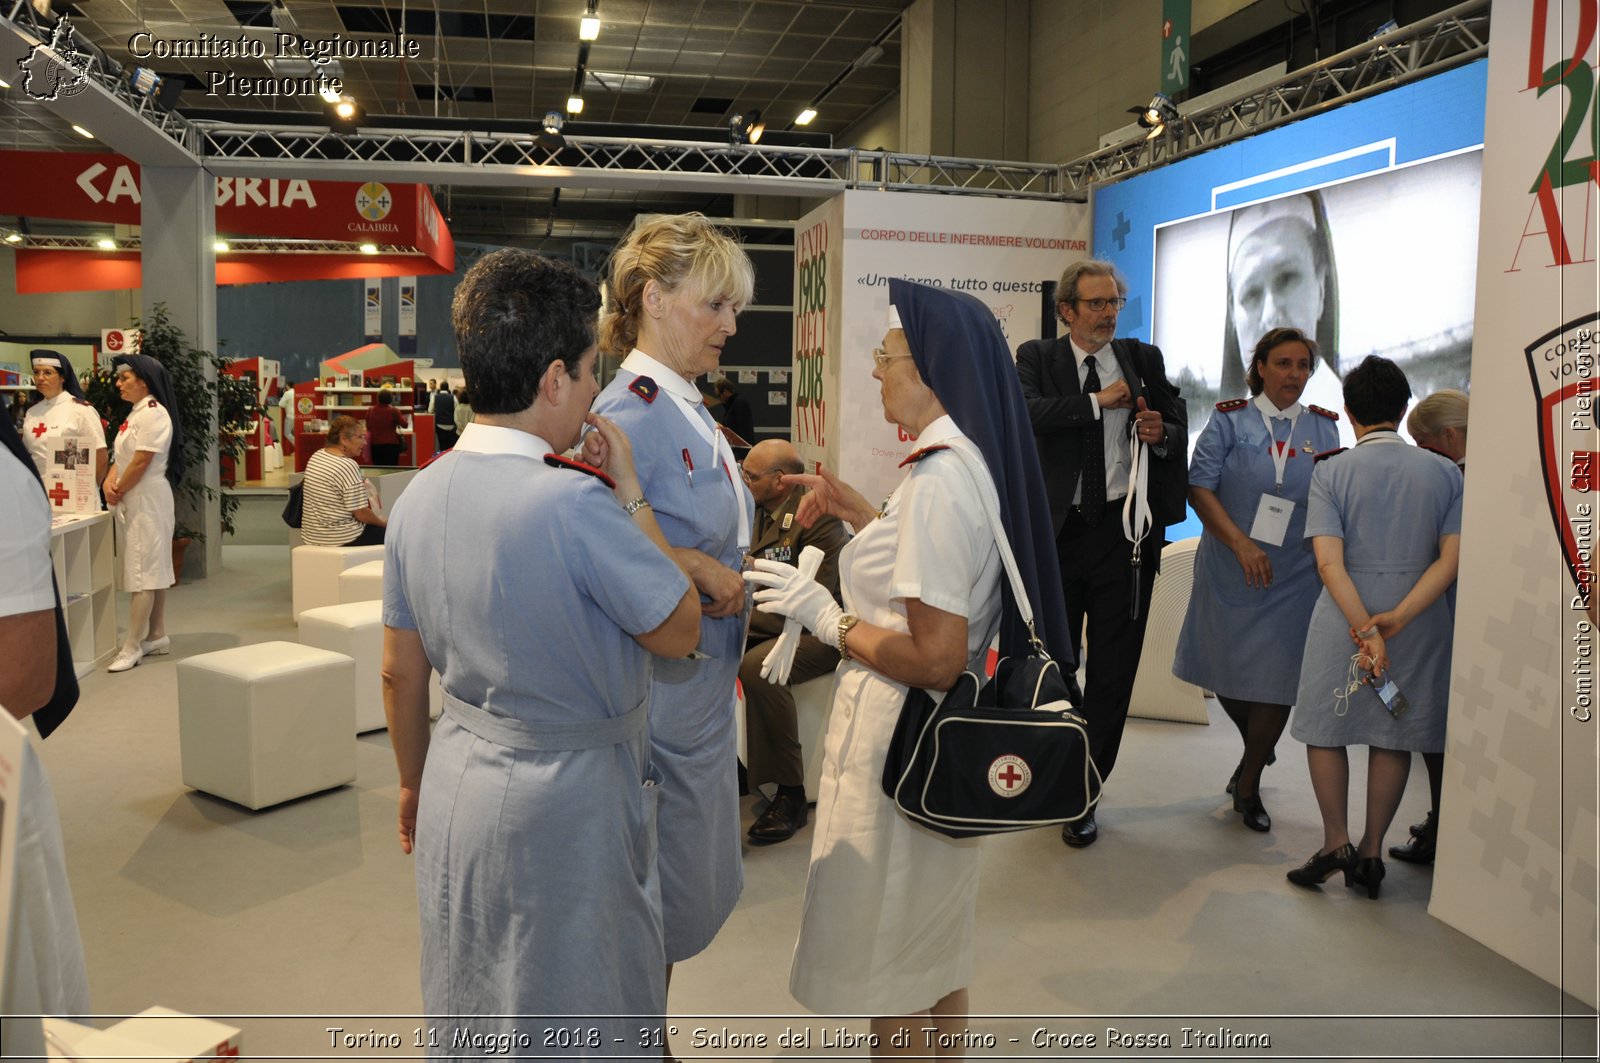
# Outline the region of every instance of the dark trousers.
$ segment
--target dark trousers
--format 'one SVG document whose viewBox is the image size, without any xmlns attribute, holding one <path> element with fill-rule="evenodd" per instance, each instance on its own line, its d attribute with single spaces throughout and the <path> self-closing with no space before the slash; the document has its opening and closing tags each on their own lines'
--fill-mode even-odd
<svg viewBox="0 0 1600 1063">
<path fill-rule="evenodd" d="M 1120 501 L 1108 502 L 1100 524 L 1090 528 L 1073 510 L 1056 538 L 1072 644 L 1084 660 L 1084 634 L 1087 621 L 1085 703 L 1095 761 L 1104 779 L 1109 779 L 1115 765 L 1141 655 L 1152 590 L 1162 544 L 1159 538 L 1147 537 L 1141 551 L 1138 619 L 1130 618 L 1132 544 L 1124 536 L 1120 516 Z"/>
<path fill-rule="evenodd" d="M 382 526 L 362 523 L 362 532 L 354 539 L 342 545 L 350 547 L 377 545 L 385 545 L 386 526 Z"/>
<path fill-rule="evenodd" d="M 437 426 L 435 431 L 436 439 L 436 452 L 441 452 L 453 448 L 458 437 L 453 428 L 448 429 Z"/>
<path fill-rule="evenodd" d="M 799 787 L 805 782 L 795 702 L 789 686 L 774 685 L 760 677 L 761 666 L 776 639 L 754 633 L 749 640 L 738 674 L 746 699 L 747 780 L 752 788 L 768 782 Z M 790 672 L 790 686 L 833 672 L 841 661 L 837 649 L 808 634 L 802 634 Z"/>
<path fill-rule="evenodd" d="M 375 465 L 389 467 L 398 466 L 399 458 L 402 447 L 401 443 L 386 444 L 372 443 L 371 448 Z"/>
</svg>

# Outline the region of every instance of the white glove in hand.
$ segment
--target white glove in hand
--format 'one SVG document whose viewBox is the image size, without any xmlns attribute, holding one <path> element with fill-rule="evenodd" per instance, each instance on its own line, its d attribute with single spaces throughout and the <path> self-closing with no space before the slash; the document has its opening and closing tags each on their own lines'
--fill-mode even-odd
<svg viewBox="0 0 1600 1063">
<path fill-rule="evenodd" d="M 763 588 L 754 594 L 754 600 L 761 611 L 793 618 L 827 644 L 836 645 L 838 621 L 845 613 L 824 587 L 814 579 L 805 576 L 794 566 L 781 562 L 759 559 L 754 561 L 754 569 L 743 574 L 747 582 Z"/>
<path fill-rule="evenodd" d="M 773 641 L 772 648 L 763 660 L 760 670 L 760 677 L 776 685 L 787 685 L 802 631 L 800 622 L 792 617 L 785 619 L 781 635 Z M 814 545 L 808 545 L 801 552 L 797 566 L 800 573 L 806 578 L 814 578 L 825 556 L 822 550 Z"/>
</svg>

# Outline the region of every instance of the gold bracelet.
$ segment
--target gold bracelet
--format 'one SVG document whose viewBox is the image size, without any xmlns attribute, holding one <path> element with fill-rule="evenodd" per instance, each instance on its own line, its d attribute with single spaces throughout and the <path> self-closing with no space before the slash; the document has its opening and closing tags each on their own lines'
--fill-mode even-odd
<svg viewBox="0 0 1600 1063">
<path fill-rule="evenodd" d="M 628 516 L 632 516 L 642 509 L 653 508 L 645 497 L 641 496 L 623 505 Z"/>
<path fill-rule="evenodd" d="M 837 634 L 837 648 L 843 660 L 854 660 L 846 646 L 846 637 L 849 631 L 859 623 L 859 617 L 845 612 L 839 619 Z"/>
</svg>

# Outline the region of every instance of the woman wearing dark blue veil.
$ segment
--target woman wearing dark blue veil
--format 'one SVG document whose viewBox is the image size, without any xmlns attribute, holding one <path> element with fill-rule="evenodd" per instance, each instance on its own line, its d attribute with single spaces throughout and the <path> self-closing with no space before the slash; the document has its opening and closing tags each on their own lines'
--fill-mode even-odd
<svg viewBox="0 0 1600 1063">
<path fill-rule="evenodd" d="M 889 329 L 873 355 L 885 416 L 917 441 L 905 478 L 880 509 L 830 473 L 783 478 L 811 488 L 798 513 L 803 524 L 826 512 L 849 522 L 859 533 L 840 554 L 841 608 L 821 585 L 781 563 L 760 561 L 750 575 L 759 608 L 797 619 L 820 638 L 837 645 L 843 658 L 837 676 L 802 923 L 791 976 L 791 993 L 818 1014 L 873 1014 L 874 1054 L 891 1050 L 890 1035 L 916 1017 L 952 1035 L 964 1030 L 971 979 L 980 842 L 931 832 L 902 816 L 880 788 L 887 749 L 908 688 L 946 692 L 965 669 L 981 672 L 997 630 L 1002 654 L 1026 654 L 1028 633 L 1013 606 L 987 513 L 997 508 L 1029 593 L 1040 637 L 1068 674 L 1074 670 L 1048 507 L 1029 420 L 1006 340 L 989 308 L 971 296 L 892 279 Z"/>
</svg>

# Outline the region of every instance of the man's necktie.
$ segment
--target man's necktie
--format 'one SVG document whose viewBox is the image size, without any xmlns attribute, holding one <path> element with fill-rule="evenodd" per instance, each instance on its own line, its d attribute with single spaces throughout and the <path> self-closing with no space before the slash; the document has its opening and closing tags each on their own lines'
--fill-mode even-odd
<svg viewBox="0 0 1600 1063">
<path fill-rule="evenodd" d="M 1104 454 L 1104 410 L 1100 418 L 1084 433 L 1081 472 L 1080 514 L 1087 525 L 1096 527 L 1102 518 L 1106 497 Z M 1087 372 L 1083 385 L 1083 395 L 1088 396 L 1101 390 L 1095 356 L 1089 356 L 1085 361 Z"/>
</svg>

